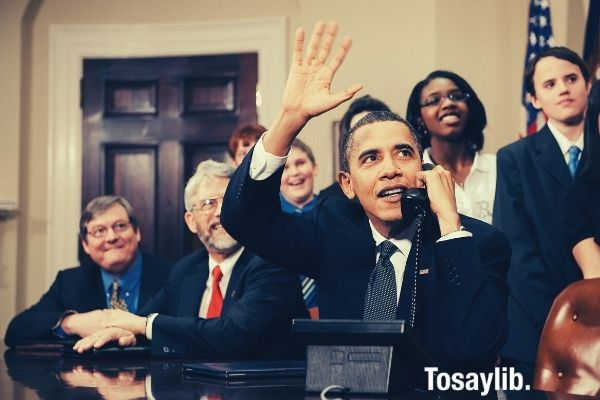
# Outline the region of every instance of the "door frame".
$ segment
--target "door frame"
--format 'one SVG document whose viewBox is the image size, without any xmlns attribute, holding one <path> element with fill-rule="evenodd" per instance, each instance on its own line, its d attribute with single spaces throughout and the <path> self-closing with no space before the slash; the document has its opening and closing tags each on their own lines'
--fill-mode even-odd
<svg viewBox="0 0 600 400">
<path fill-rule="evenodd" d="M 71 25 L 55 24 L 50 26 L 49 33 L 48 151 L 47 256 L 45 279 L 48 288 L 60 269 L 78 264 L 76 240 L 81 209 L 82 151 L 82 111 L 80 107 L 80 81 L 83 76 L 83 58 L 151 57 L 186 56 L 254 52 L 258 53 L 258 85 L 263 103 L 257 110 L 259 123 L 267 126 L 273 121 L 279 108 L 288 70 L 287 43 L 287 17 L 267 17 L 262 18 L 175 24 L 85 25 Z"/>
</svg>

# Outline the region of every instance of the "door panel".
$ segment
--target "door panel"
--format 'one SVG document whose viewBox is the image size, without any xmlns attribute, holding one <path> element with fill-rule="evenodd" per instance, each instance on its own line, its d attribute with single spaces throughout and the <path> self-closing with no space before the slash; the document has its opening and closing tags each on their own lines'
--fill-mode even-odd
<svg viewBox="0 0 600 400">
<path fill-rule="evenodd" d="M 189 233 L 183 219 L 184 209 L 183 191 L 185 183 L 200 161 L 211 158 L 221 161 L 227 160 L 226 145 L 232 131 L 239 125 L 256 121 L 255 95 L 257 79 L 257 54 L 238 54 L 232 55 L 131 59 L 84 59 L 84 77 L 82 82 L 83 134 L 83 160 L 82 207 L 96 196 L 113 193 L 123 195 L 131 202 L 139 216 L 142 233 L 142 249 L 174 260 L 199 246 L 198 239 Z"/>
<path fill-rule="evenodd" d="M 142 239 L 142 249 L 150 251 L 155 249 L 156 240 L 154 227 L 156 223 L 156 152 L 154 147 L 137 147 L 131 146 L 123 147 L 106 147 L 106 175 L 105 194 L 114 194 L 122 196 L 129 200 L 136 213 L 139 222 Z"/>
</svg>

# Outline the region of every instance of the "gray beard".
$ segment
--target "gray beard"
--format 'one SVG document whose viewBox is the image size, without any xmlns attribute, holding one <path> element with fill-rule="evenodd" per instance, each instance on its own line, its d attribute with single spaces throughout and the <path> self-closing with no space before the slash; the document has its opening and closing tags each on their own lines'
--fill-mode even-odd
<svg viewBox="0 0 600 400">
<path fill-rule="evenodd" d="M 231 254 L 242 246 L 237 241 L 227 234 L 219 238 L 214 238 L 209 235 L 204 236 L 199 238 L 200 240 L 208 250 L 212 250 L 220 253 Z"/>
</svg>

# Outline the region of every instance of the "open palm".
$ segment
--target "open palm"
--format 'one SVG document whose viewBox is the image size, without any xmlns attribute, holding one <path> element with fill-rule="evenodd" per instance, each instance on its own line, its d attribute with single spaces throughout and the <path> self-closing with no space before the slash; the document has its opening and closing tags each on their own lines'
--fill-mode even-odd
<svg viewBox="0 0 600 400">
<path fill-rule="evenodd" d="M 351 41 L 348 37 L 343 39 L 340 47 L 334 56 L 327 62 L 338 28 L 335 22 L 326 23 L 318 22 L 312 34 L 307 50 L 306 58 L 304 55 L 304 39 L 305 35 L 303 29 L 299 28 L 296 33 L 292 63 L 283 98 L 283 108 L 288 112 L 292 112 L 307 120 L 331 109 L 354 96 L 357 91 L 361 89 L 362 85 L 354 85 L 344 91 L 336 93 L 331 93 L 331 83 L 336 72 L 342 63 L 351 46 Z"/>
</svg>

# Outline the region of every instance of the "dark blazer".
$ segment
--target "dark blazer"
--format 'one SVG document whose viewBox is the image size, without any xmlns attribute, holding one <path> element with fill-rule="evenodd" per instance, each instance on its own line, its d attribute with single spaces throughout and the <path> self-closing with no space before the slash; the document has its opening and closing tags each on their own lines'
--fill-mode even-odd
<svg viewBox="0 0 600 400">
<path fill-rule="evenodd" d="M 318 279 L 320 290 L 320 317 L 325 318 L 348 319 L 362 319 L 367 284 L 376 260 L 376 248 L 366 215 L 358 202 L 329 197 L 320 202 L 312 212 L 298 216 L 282 214 L 277 194 L 283 168 L 264 181 L 255 181 L 248 176 L 251 152 L 233 176 L 226 193 L 222 210 L 221 220 L 227 231 L 262 257 L 295 271 Z M 506 306 L 505 273 L 510 259 L 510 248 L 504 235 L 489 225 L 467 217 L 462 217 L 462 223 L 474 236 L 435 243 L 440 235 L 438 226 L 431 221 L 426 222 L 417 287 L 417 308 L 416 323 L 418 334 L 426 349 L 441 366 L 450 369 L 478 368 L 483 369 L 492 367 L 505 335 L 505 312 Z M 404 283 L 413 282 L 410 278 L 411 268 L 405 268 Z M 406 316 L 406 310 L 399 308 L 399 316 Z M 413 246 L 409 258 L 409 264 L 417 246 Z M 403 285 L 400 302 L 407 291 Z"/>
<path fill-rule="evenodd" d="M 106 308 L 106 299 L 101 276 L 99 266 L 90 262 L 77 267 L 67 269 L 60 271 L 50 288 L 36 304 L 14 317 L 11 321 L 6 331 L 5 340 L 6 345 L 11 346 L 28 341 L 40 339 L 49 340 L 57 338 L 51 330 L 57 323 L 65 311 L 72 310 L 79 312 L 85 312 Z M 139 311 L 146 303 L 163 285 L 168 279 L 171 263 L 167 261 L 148 254 L 142 254 L 142 271 L 138 307 Z"/>
<path fill-rule="evenodd" d="M 538 341 L 547 315 L 556 295 L 570 283 L 582 277 L 566 245 L 565 229 L 562 222 L 562 217 L 569 205 L 564 202 L 573 180 L 558 145 L 549 129 L 546 125 L 540 132 L 511 144 L 499 150 L 497 157 L 497 184 L 493 218 L 493 224 L 507 234 L 513 250 L 511 264 L 508 275 L 509 295 L 508 306 L 509 328 L 507 341 L 502 351 L 504 357 L 531 363 L 536 359 Z"/>
<path fill-rule="evenodd" d="M 152 325 L 152 353 L 158 355 L 182 356 L 199 358 L 242 359 L 288 358 L 300 356 L 298 347 L 292 345 L 290 336 L 291 318 L 308 318 L 297 276 L 264 261 L 247 250 L 243 251 L 235 265 L 224 298 L 221 318 L 205 319 L 197 317 L 208 274 L 208 253 L 203 249 L 195 252 L 179 261 L 174 267 L 168 284 L 139 312 L 143 315 L 158 313 Z"/>
</svg>

